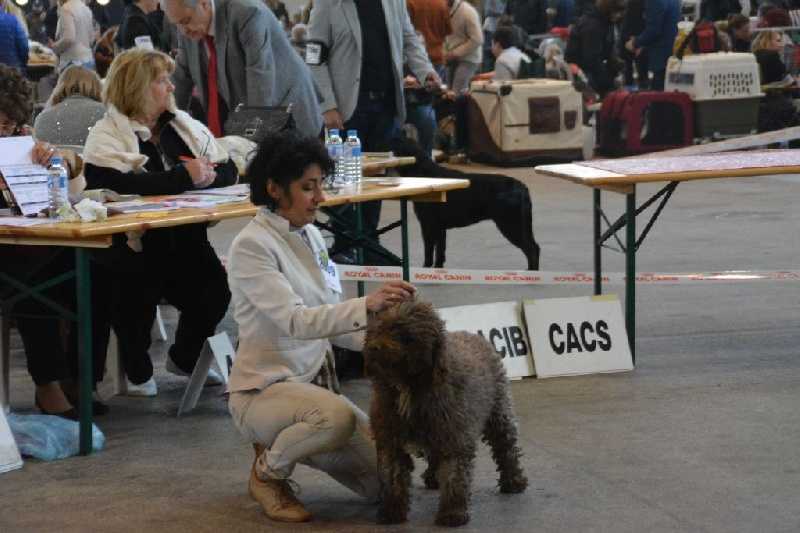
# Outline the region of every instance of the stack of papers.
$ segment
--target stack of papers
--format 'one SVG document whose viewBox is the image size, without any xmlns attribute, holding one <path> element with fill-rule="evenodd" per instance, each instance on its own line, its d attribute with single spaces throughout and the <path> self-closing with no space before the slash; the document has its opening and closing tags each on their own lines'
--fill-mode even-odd
<svg viewBox="0 0 800 533">
<path fill-rule="evenodd" d="M 245 201 L 249 195 L 249 185 L 241 184 L 228 187 L 195 191 L 172 196 L 156 201 L 140 199 L 122 202 L 111 202 L 105 204 L 108 208 L 117 212 L 126 213 L 153 212 L 166 211 L 182 208 L 203 208 L 212 207 L 223 204 Z"/>
<path fill-rule="evenodd" d="M 46 168 L 32 163 L 30 155 L 34 145 L 33 137 L 8 137 L 0 138 L 0 172 L 13 202 L 20 210 L 23 215 L 34 215 L 48 207 L 48 172 Z"/>
<path fill-rule="evenodd" d="M 0 226 L 27 227 L 43 224 L 52 222 L 53 221 L 45 218 L 10 217 L 0 217 Z"/>
</svg>

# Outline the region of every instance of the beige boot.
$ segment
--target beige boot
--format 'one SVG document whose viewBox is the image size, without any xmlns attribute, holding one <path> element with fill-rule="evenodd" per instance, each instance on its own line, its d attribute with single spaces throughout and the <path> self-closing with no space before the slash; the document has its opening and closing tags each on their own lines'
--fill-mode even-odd
<svg viewBox="0 0 800 533">
<path fill-rule="evenodd" d="M 311 515 L 298 500 L 288 480 L 260 480 L 256 473 L 256 462 L 265 449 L 263 445 L 253 444 L 256 456 L 251 471 L 249 482 L 249 492 L 252 498 L 259 503 L 267 516 L 273 520 L 283 522 L 305 522 L 311 520 Z"/>
</svg>

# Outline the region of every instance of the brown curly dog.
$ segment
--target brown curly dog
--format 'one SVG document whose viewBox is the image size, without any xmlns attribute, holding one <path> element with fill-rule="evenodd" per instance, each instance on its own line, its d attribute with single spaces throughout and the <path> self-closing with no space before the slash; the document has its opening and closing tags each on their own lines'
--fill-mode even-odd
<svg viewBox="0 0 800 533">
<path fill-rule="evenodd" d="M 406 302 L 371 317 L 368 324 L 364 352 L 367 374 L 372 381 L 374 392 L 371 405 L 371 424 L 376 440 L 381 501 L 377 520 L 382 523 L 398 523 L 406 521 L 409 508 L 409 492 L 413 463 L 409 450 L 427 459 L 428 467 L 422 477 L 427 488 L 440 490 L 440 501 L 436 521 L 438 525 L 457 526 L 468 523 L 471 480 L 478 441 L 481 436 L 490 447 L 499 472 L 499 488 L 502 493 L 521 493 L 527 486 L 527 479 L 520 465 L 521 452 L 517 444 L 516 422 L 507 385 L 507 378 L 500 358 L 487 341 L 477 335 L 466 332 L 446 333 L 444 323 L 429 303 Z"/>
</svg>

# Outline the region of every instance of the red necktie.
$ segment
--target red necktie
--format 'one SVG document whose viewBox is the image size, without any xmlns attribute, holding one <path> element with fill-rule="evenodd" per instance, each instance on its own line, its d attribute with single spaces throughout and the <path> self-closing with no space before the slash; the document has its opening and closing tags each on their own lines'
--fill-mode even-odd
<svg viewBox="0 0 800 533">
<path fill-rule="evenodd" d="M 217 55 L 213 36 L 206 36 L 206 42 L 208 49 L 208 54 L 207 93 L 208 103 L 207 118 L 209 130 L 213 133 L 215 137 L 222 137 L 222 131 L 219 110 L 219 97 L 217 87 Z"/>
</svg>

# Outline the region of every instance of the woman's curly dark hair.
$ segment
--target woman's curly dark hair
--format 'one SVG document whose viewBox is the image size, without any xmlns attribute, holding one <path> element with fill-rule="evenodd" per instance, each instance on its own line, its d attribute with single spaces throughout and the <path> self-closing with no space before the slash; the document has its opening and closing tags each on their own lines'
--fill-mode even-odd
<svg viewBox="0 0 800 533">
<path fill-rule="evenodd" d="M 0 112 L 6 114 L 8 118 L 19 126 L 26 124 L 30 121 L 32 114 L 33 107 L 31 86 L 19 71 L 4 64 L 0 64 Z"/>
<path fill-rule="evenodd" d="M 245 180 L 250 183 L 251 201 L 256 205 L 264 205 L 273 211 L 277 206 L 275 200 L 269 196 L 266 189 L 268 180 L 272 181 L 288 194 L 290 183 L 299 179 L 310 165 L 316 164 L 321 168 L 323 175 L 330 175 L 334 169 L 334 163 L 328 154 L 323 142 L 315 137 L 301 135 L 293 131 L 268 135 L 258 146 L 256 155 L 248 166 Z"/>
</svg>

